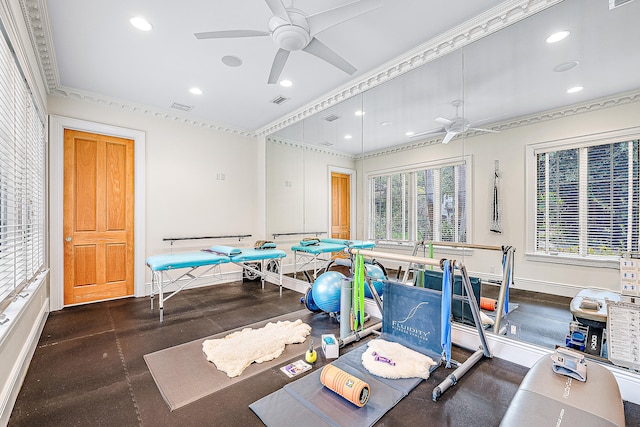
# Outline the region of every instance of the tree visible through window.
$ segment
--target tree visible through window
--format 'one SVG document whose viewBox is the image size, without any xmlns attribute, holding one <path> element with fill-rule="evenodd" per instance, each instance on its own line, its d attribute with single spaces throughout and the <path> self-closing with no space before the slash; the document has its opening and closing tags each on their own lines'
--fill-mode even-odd
<svg viewBox="0 0 640 427">
<path fill-rule="evenodd" d="M 373 177 L 369 178 L 370 196 L 370 217 L 369 238 L 381 240 L 391 240 L 398 241 L 419 240 L 455 242 L 465 242 L 467 233 L 466 214 L 466 176 L 464 164 L 455 164 Z"/>
<path fill-rule="evenodd" d="M 638 140 L 594 145 L 536 154 L 537 166 L 536 250 L 545 253 L 564 253 L 585 256 L 606 256 L 619 255 L 623 252 L 638 251 L 640 196 L 639 186 L 640 178 L 638 152 Z"/>
</svg>

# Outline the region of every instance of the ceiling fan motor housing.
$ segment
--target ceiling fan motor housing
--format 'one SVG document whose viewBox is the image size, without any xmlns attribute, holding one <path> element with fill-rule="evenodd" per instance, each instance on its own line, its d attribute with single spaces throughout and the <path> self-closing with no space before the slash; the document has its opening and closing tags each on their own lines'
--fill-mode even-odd
<svg viewBox="0 0 640 427">
<path fill-rule="evenodd" d="M 295 51 L 300 50 L 307 46 L 311 40 L 311 37 L 308 23 L 304 14 L 296 9 L 288 9 L 290 19 L 291 23 L 277 16 L 272 17 L 269 22 L 269 26 L 272 38 L 278 47 L 288 51 Z"/>
</svg>

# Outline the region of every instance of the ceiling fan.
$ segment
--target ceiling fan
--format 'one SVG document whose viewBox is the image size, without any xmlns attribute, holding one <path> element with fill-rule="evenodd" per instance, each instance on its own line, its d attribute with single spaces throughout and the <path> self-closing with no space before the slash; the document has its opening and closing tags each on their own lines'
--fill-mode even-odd
<svg viewBox="0 0 640 427">
<path fill-rule="evenodd" d="M 319 41 L 315 36 L 325 30 L 382 6 L 383 0 L 361 0 L 308 16 L 302 11 L 291 6 L 286 8 L 282 0 L 265 0 L 273 15 L 268 24 L 269 31 L 249 30 L 232 30 L 195 33 L 197 39 L 251 37 L 270 36 L 279 48 L 273 62 L 268 80 L 268 84 L 276 84 L 284 68 L 290 52 L 300 50 L 313 55 L 329 63 L 351 75 L 356 72 L 356 68 L 328 47 Z"/>
<path fill-rule="evenodd" d="M 468 130 L 473 130 L 494 133 L 498 133 L 500 132 L 490 129 L 471 127 L 470 121 L 464 117 L 460 116 L 458 110 L 463 103 L 461 100 L 455 100 L 451 103 L 456 109 L 456 115 L 454 118 L 450 119 L 439 117 L 434 120 L 443 126 L 440 128 L 434 129 L 413 134 L 410 138 L 413 138 L 432 134 L 447 133 L 442 141 L 443 144 L 447 144 L 455 136 Z"/>
</svg>

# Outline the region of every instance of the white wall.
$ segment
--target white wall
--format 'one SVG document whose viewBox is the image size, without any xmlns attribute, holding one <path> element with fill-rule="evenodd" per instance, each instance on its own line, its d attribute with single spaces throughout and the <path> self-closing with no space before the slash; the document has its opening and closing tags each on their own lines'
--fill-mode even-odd
<svg viewBox="0 0 640 427">
<path fill-rule="evenodd" d="M 252 246 L 254 241 L 264 238 L 259 221 L 256 217 L 264 192 L 263 181 L 258 164 L 260 145 L 254 138 L 245 137 L 197 126 L 73 99 L 53 96 L 49 98 L 49 110 L 50 114 L 126 128 L 142 130 L 146 135 L 145 169 L 146 213 L 144 224 L 146 256 L 160 253 L 198 249 L 215 244 L 227 244 L 237 246 Z M 236 239 L 196 240 L 177 242 L 172 246 L 164 238 L 232 235 L 249 234 L 253 236 L 240 242 Z M 151 279 L 147 271 L 147 282 Z"/>
<path fill-rule="evenodd" d="M 373 171 L 464 155 L 472 155 L 473 184 L 472 199 L 473 204 L 470 243 L 501 246 L 510 245 L 516 247 L 515 270 L 515 287 L 572 296 L 582 287 L 595 287 L 619 290 L 619 270 L 615 268 L 602 268 L 530 261 L 526 257 L 526 202 L 525 150 L 528 144 L 532 144 L 636 127 L 640 116 L 640 102 L 628 104 L 560 118 L 503 131 L 498 134 L 486 134 L 461 140 L 457 139 L 446 145 L 439 144 L 365 159 L 365 175 Z M 501 253 L 475 250 L 461 255 L 457 258 L 463 260 L 469 270 L 491 277 L 490 269 L 493 265 L 497 279 L 501 266 Z M 495 160 L 499 161 L 501 176 L 503 207 L 503 231 L 500 235 L 489 231 L 494 165 Z"/>
<path fill-rule="evenodd" d="M 268 140 L 266 160 L 267 188 L 267 238 L 271 239 L 273 233 L 295 233 L 330 232 L 330 168 L 355 169 L 355 164 L 351 157 L 276 140 Z M 290 236 L 282 236 L 275 239 L 277 247 L 291 254 L 290 247 L 304 237 L 311 237 L 315 235 L 299 234 Z M 284 260 L 289 264 L 293 262 L 292 256 Z M 358 209 L 356 203 L 351 209 Z M 318 237 L 328 237 L 327 233 Z"/>
</svg>

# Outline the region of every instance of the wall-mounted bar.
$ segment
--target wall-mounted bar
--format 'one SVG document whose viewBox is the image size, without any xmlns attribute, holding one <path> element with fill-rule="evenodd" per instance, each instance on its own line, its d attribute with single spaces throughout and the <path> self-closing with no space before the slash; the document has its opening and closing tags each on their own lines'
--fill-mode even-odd
<svg viewBox="0 0 640 427">
<path fill-rule="evenodd" d="M 355 248 L 348 248 L 344 250 L 350 254 L 359 254 L 364 256 L 373 258 L 378 259 L 383 259 L 399 261 L 404 261 L 412 263 L 419 264 L 434 266 L 440 267 L 440 260 L 433 259 L 399 254 L 391 253 L 387 253 L 368 250 L 359 249 Z"/>
<path fill-rule="evenodd" d="M 251 237 L 251 234 L 243 234 L 241 235 L 230 235 L 208 236 L 184 237 L 179 237 L 163 238 L 162 241 L 170 241 L 172 246 L 175 241 L 190 240 L 218 239 L 237 238 L 239 242 L 241 239 Z"/>
<path fill-rule="evenodd" d="M 303 235 L 315 235 L 316 237 L 322 234 L 327 234 L 327 232 L 325 231 L 316 231 L 314 232 L 297 232 L 277 233 L 273 233 L 272 235 L 274 239 L 280 236 L 284 236 Z"/>
<path fill-rule="evenodd" d="M 504 247 L 498 246 L 485 245 L 477 244 L 461 243 L 447 242 L 435 242 L 423 241 L 418 243 L 418 245 L 423 245 L 427 246 L 430 244 L 437 247 L 448 247 L 468 249 L 478 249 L 498 251 L 502 252 Z"/>
</svg>

